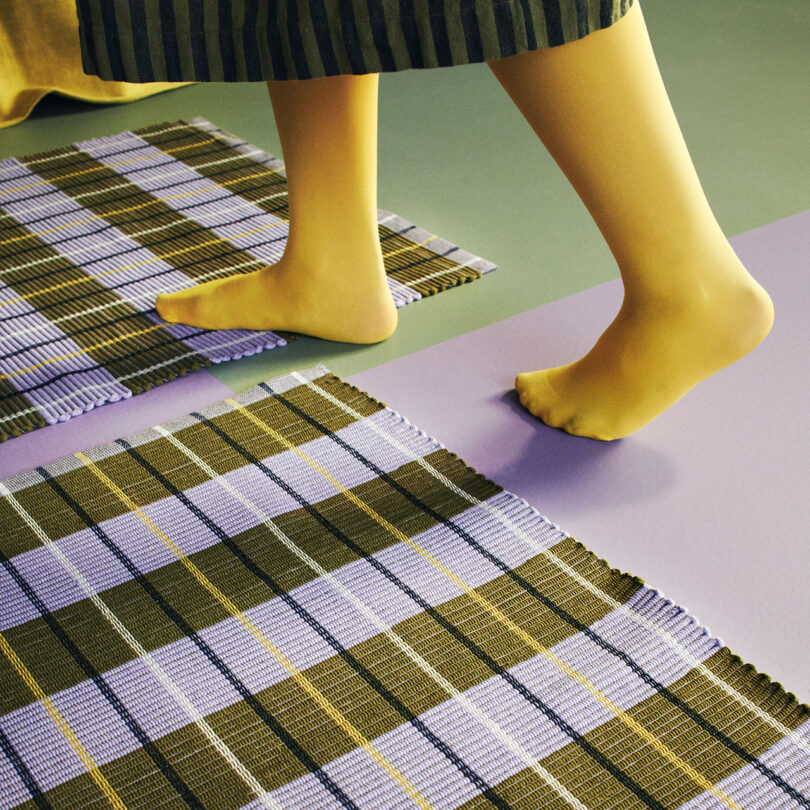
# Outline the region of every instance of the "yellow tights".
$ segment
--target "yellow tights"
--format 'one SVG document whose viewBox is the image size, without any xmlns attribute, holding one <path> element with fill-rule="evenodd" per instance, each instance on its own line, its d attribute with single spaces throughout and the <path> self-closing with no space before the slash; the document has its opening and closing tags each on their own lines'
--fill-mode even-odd
<svg viewBox="0 0 810 810">
<path fill-rule="evenodd" d="M 168 321 L 219 329 L 239 328 L 295 331 L 330 340 L 357 343 L 375 343 L 389 337 L 397 326 L 397 312 L 387 285 L 377 227 L 377 75 L 341 76 L 294 81 L 267 82 L 284 156 L 291 227 L 283 256 L 278 263 L 251 273 L 213 281 L 180 292 L 157 297 L 157 312 Z"/>
<path fill-rule="evenodd" d="M 638 3 L 617 24 L 564 46 L 529 52 L 489 63 L 491 69 L 576 189 L 604 236 L 618 264 L 626 293 L 618 315 L 587 355 L 570 365 L 517 375 L 516 385 L 522 404 L 547 424 L 575 434 L 605 440 L 627 436 L 654 418 L 704 378 L 742 357 L 766 337 L 774 318 L 770 298 L 739 262 L 714 218 L 697 177 L 661 80 Z M 386 287 L 376 226 L 376 127 L 377 75 L 268 83 L 288 173 L 291 228 L 287 251 L 277 264 L 249 275 L 214 282 L 158 299 L 158 312 L 168 320 L 215 328 L 288 329 L 335 340 L 364 343 L 385 339 L 396 327 L 396 313 Z"/>
</svg>

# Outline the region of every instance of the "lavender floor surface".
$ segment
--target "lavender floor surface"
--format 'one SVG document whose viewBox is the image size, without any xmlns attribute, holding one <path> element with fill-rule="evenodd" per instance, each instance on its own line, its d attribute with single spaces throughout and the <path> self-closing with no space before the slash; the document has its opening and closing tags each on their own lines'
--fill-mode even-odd
<svg viewBox="0 0 810 810">
<path fill-rule="evenodd" d="M 199 369 L 137 396 L 97 408 L 78 417 L 10 439 L 0 445 L 0 480 L 91 446 L 111 441 L 134 432 L 205 407 L 233 394 L 231 389 L 219 381 L 204 369 Z"/>
<path fill-rule="evenodd" d="M 704 382 L 662 416 L 631 437 L 611 444 L 575 437 L 542 425 L 519 406 L 512 387 L 515 372 L 567 363 L 584 353 L 613 318 L 622 298 L 619 281 L 610 282 L 350 377 L 351 381 L 399 411 L 483 473 L 521 496 L 615 567 L 637 574 L 693 613 L 738 654 L 784 684 L 802 700 L 810 703 L 810 431 L 806 425 L 810 386 L 810 276 L 805 265 L 810 251 L 810 211 L 737 236 L 731 243 L 752 273 L 772 294 L 777 314 L 773 332 L 755 352 Z"/>
</svg>

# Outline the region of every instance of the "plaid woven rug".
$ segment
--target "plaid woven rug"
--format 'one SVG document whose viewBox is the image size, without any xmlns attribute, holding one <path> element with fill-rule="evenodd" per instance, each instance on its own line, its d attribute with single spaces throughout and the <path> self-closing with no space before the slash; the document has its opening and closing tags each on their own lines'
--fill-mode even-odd
<svg viewBox="0 0 810 810">
<path fill-rule="evenodd" d="M 101 404 L 132 396 L 193 369 L 286 344 L 291 335 L 242 330 L 213 331 L 166 323 L 154 311 L 155 296 L 236 272 L 249 272 L 281 258 L 288 234 L 288 206 L 282 162 L 199 118 L 81 142 L 52 152 L 0 161 L 0 440 L 77 415 Z M 386 211 L 379 211 L 379 228 L 390 289 L 398 307 L 480 276 L 495 266 Z"/>
<path fill-rule="evenodd" d="M 591 808 L 810 808 L 810 709 L 736 657 L 683 610 L 635 578 L 611 569 L 520 499 L 487 480 L 398 415 L 319 367 L 270 381 L 204 411 L 55 462 L 0 483 L 0 597 L 3 608 L 0 626 L 0 807 L 104 808 Z"/>
</svg>

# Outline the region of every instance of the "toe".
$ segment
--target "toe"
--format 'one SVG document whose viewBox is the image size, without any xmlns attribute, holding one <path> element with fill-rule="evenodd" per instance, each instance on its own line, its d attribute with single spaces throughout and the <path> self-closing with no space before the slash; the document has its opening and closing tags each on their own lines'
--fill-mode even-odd
<svg viewBox="0 0 810 810">
<path fill-rule="evenodd" d="M 551 407 L 557 404 L 558 398 L 550 387 L 546 378 L 546 370 L 518 374 L 515 381 L 515 387 L 519 395 L 521 404 L 528 409 L 535 415 L 543 418 Z"/>
<path fill-rule="evenodd" d="M 601 423 L 599 419 L 582 413 L 573 415 L 561 426 L 563 430 L 571 435 L 604 442 L 610 442 L 622 437 L 613 430 Z"/>
<path fill-rule="evenodd" d="M 544 408 L 542 413 L 535 414 L 547 425 L 554 428 L 565 429 L 571 418 L 569 409 L 558 405 L 557 407 L 548 406 Z"/>
<path fill-rule="evenodd" d="M 212 313 L 207 312 L 206 304 L 210 296 L 200 295 L 200 288 L 192 288 L 173 293 L 158 295 L 156 302 L 156 309 L 161 318 L 170 323 L 177 323 L 206 328 L 223 328 L 214 322 L 218 320 L 216 310 Z"/>
<path fill-rule="evenodd" d="M 162 294 L 157 296 L 155 305 L 158 315 L 165 321 L 172 323 L 176 323 L 177 321 L 173 297 L 171 294 Z"/>
<path fill-rule="evenodd" d="M 531 410 L 531 401 L 530 392 L 524 388 L 524 389 L 517 388 L 518 395 L 520 403 L 524 408 Z"/>
</svg>

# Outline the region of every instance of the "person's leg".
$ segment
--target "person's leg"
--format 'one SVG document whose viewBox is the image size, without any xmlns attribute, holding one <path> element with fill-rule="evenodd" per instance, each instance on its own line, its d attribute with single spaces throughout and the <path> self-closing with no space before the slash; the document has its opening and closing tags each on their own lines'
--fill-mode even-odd
<svg viewBox="0 0 810 810">
<path fill-rule="evenodd" d="M 289 191 L 290 231 L 285 253 L 278 263 L 251 273 L 213 281 L 184 291 L 157 297 L 158 314 L 168 321 L 218 329 L 239 328 L 288 330 L 344 342 L 371 343 L 386 339 L 396 328 L 397 314 L 384 273 L 377 223 L 377 104 L 378 74 L 358 76 L 341 76 L 295 81 L 267 82 L 282 146 Z"/>
<path fill-rule="evenodd" d="M 573 185 L 597 223 L 619 265 L 626 294 L 619 314 L 587 355 L 571 365 L 518 375 L 516 385 L 522 404 L 548 424 L 574 434 L 607 440 L 627 436 L 658 415 L 704 378 L 749 352 L 768 334 L 773 318 L 771 300 L 738 260 L 717 223 L 702 190 L 660 77 L 638 2 L 624 17 L 608 28 L 562 46 L 521 54 L 488 64 Z"/>
</svg>

